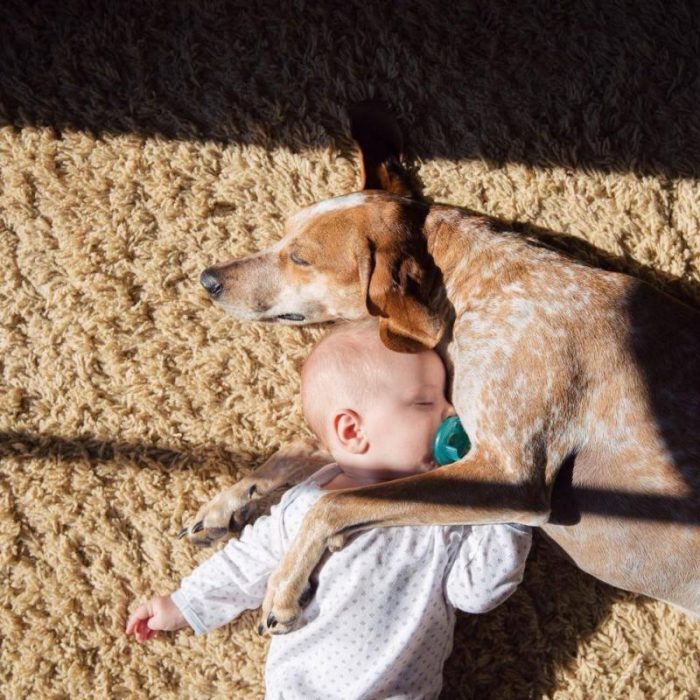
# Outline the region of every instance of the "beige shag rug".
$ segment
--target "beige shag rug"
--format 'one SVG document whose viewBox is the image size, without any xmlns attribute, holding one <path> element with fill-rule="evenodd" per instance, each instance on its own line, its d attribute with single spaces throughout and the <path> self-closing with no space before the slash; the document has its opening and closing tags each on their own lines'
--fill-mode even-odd
<svg viewBox="0 0 700 700">
<path fill-rule="evenodd" d="M 257 250 L 280 237 L 283 218 L 303 205 L 357 188 L 344 107 L 353 100 L 377 96 L 390 100 L 400 117 L 428 196 L 530 224 L 579 254 L 643 276 L 695 305 L 700 301 L 700 110 L 698 3 L 667 0 L 652 2 L 354 2 L 26 2 L 15 0 L 0 5 L 0 681 L 4 698 L 260 698 L 266 642 L 255 634 L 256 613 L 200 639 L 187 632 L 139 646 L 122 634 L 128 609 L 138 597 L 168 590 L 206 554 L 173 537 L 201 503 L 304 430 L 299 411 L 297 366 L 320 331 L 239 325 L 212 305 L 198 286 L 198 274 L 209 263 Z M 538 537 L 522 588 L 506 605 L 484 617 L 461 617 L 446 674 L 445 698 L 700 698 L 700 627 L 663 604 L 614 591 L 573 568 Z"/>
</svg>

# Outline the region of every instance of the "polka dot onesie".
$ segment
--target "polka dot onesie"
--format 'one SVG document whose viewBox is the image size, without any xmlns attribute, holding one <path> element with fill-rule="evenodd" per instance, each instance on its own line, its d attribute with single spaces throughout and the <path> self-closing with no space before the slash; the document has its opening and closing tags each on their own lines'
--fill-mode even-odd
<svg viewBox="0 0 700 700">
<path fill-rule="evenodd" d="M 521 581 L 531 542 L 530 529 L 517 525 L 488 525 L 480 526 L 422 526 L 373 529 L 351 538 L 342 550 L 328 557 L 319 571 L 314 598 L 304 610 L 297 630 L 272 638 L 265 671 L 266 697 L 275 700 L 419 699 L 438 697 L 442 684 L 442 667 L 451 650 L 456 609 L 479 614 L 493 609 L 511 595 Z M 339 468 L 331 465 L 287 492 L 269 516 L 263 517 L 187 576 L 172 598 L 197 635 L 231 621 L 243 611 L 261 605 L 268 579 L 298 530 L 306 512 L 325 492 L 320 486 L 336 476 Z"/>
</svg>

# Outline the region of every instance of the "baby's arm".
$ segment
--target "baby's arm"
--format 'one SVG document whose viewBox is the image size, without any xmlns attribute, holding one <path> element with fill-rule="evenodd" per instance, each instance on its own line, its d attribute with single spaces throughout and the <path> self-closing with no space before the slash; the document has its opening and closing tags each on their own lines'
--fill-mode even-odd
<svg viewBox="0 0 700 700">
<path fill-rule="evenodd" d="M 454 529 L 450 537 L 460 537 L 459 546 L 446 580 L 446 594 L 449 602 L 455 607 L 466 612 L 475 613 L 488 612 L 502 603 L 515 591 L 522 580 L 526 561 L 531 546 L 532 536 L 530 528 L 520 525 L 481 525 Z"/>
<path fill-rule="evenodd" d="M 135 610 L 130 617 L 126 629 L 127 634 L 134 634 L 138 642 L 145 642 L 152 638 L 157 630 L 174 631 L 189 626 L 199 635 L 234 619 L 244 610 L 259 607 L 265 594 L 267 579 L 278 563 L 282 554 L 282 520 L 289 493 L 285 495 L 281 503 L 273 508 L 270 515 L 259 518 L 254 525 L 245 527 L 239 540 L 230 540 L 225 547 L 206 560 L 182 581 L 180 588 L 169 595 L 155 597 Z"/>
</svg>

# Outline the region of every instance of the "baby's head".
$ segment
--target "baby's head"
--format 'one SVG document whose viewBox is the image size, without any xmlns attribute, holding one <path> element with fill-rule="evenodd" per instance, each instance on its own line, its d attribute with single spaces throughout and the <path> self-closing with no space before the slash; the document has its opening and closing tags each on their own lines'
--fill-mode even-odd
<svg viewBox="0 0 700 700">
<path fill-rule="evenodd" d="M 370 319 L 357 323 L 347 323 L 336 327 L 317 344 L 306 361 L 302 373 L 302 405 L 307 422 L 347 473 L 358 476 L 364 474 L 383 480 L 427 471 L 434 466 L 431 447 L 434 435 L 441 422 L 454 412 L 445 395 L 445 369 L 439 356 L 433 350 L 416 354 L 398 353 L 390 350 L 380 341 L 377 322 Z"/>
</svg>

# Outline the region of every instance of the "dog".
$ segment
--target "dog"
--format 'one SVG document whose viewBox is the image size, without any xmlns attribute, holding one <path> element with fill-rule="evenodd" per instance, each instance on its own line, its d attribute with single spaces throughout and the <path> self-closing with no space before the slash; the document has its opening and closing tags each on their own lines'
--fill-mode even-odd
<svg viewBox="0 0 700 700">
<path fill-rule="evenodd" d="M 327 550 L 336 551 L 348 537 L 367 528 L 423 524 L 476 524 L 514 522 L 539 527 L 583 570 L 616 587 L 666 601 L 695 616 L 700 616 L 700 371 L 700 313 L 634 277 L 590 267 L 473 211 L 424 201 L 403 161 L 401 133 L 391 114 L 375 103 L 364 103 L 351 112 L 352 135 L 359 145 L 362 191 L 313 204 L 287 219 L 284 238 L 265 251 L 205 269 L 200 281 L 214 301 L 238 320 L 298 324 L 378 316 L 381 340 L 391 349 L 409 353 L 435 347 L 445 359 L 452 381 L 452 402 L 473 444 L 469 453 L 457 462 L 422 475 L 324 495 L 307 516 L 301 532 L 270 579 L 259 631 L 284 634 L 295 626 L 311 573 Z M 181 534 L 201 543 L 211 542 L 255 517 L 268 500 L 330 460 L 320 445 L 307 440 L 280 451 L 259 470 L 213 500 Z"/>
</svg>

